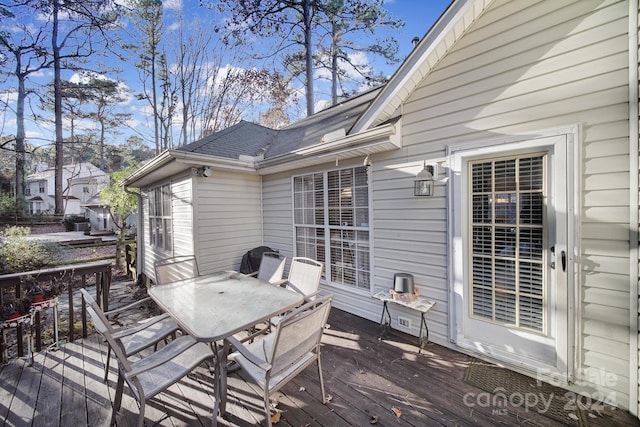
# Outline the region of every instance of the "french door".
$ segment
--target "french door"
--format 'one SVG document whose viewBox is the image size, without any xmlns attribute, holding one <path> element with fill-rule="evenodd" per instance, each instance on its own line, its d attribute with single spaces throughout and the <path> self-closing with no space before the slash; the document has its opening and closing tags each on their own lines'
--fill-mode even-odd
<svg viewBox="0 0 640 427">
<path fill-rule="evenodd" d="M 571 179 L 571 166 L 567 160 L 567 145 L 570 135 L 558 135 L 515 143 L 462 148 L 452 153 L 453 180 L 452 185 L 453 311 L 455 328 L 453 332 L 458 345 L 493 358 L 526 368 L 566 376 L 569 371 L 568 343 L 572 335 L 569 325 L 571 295 L 568 286 L 572 256 L 569 239 L 569 215 Z"/>
</svg>

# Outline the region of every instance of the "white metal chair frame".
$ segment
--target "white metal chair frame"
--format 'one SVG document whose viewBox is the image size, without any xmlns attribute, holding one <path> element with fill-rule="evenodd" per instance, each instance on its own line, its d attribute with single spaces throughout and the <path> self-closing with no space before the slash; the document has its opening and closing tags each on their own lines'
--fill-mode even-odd
<svg viewBox="0 0 640 427">
<path fill-rule="evenodd" d="M 320 356 L 322 334 L 330 311 L 333 295 L 328 295 L 306 303 L 288 314 L 279 322 L 274 332 L 265 336 L 261 339 L 248 344 L 242 342 L 234 337 L 227 338 L 237 351 L 230 355 L 230 359 L 235 360 L 240 366 L 263 390 L 264 407 L 268 426 L 272 426 L 269 398 L 271 394 L 279 389 L 313 363 L 317 361 L 317 365 L 323 404 L 326 403 L 326 398 Z"/>
<path fill-rule="evenodd" d="M 167 314 L 163 313 L 144 320 L 133 327 L 120 329 L 112 332 L 114 336 L 122 340 L 126 357 L 136 353 L 152 345 L 155 347 L 161 341 L 171 336 L 175 338 L 175 333 L 179 330 L 179 326 Z M 172 279 L 179 280 L 199 276 L 198 267 L 194 256 L 178 256 L 157 261 L 154 265 L 156 276 L 156 284 L 160 285 L 167 283 Z M 151 298 L 149 296 L 123 307 L 105 312 L 106 318 L 128 311 L 137 306 L 151 302 Z M 111 352 L 109 350 L 105 364 L 105 374 L 104 381 L 107 381 L 109 370 Z M 158 280 L 161 275 L 165 280 Z"/>
<path fill-rule="evenodd" d="M 182 335 L 157 351 L 145 357 L 135 361 L 130 361 L 127 357 L 122 340 L 114 335 L 109 321 L 89 293 L 81 289 L 84 298 L 87 305 L 87 310 L 92 318 L 96 331 L 106 339 L 118 360 L 118 368 L 119 372 L 111 422 L 113 426 L 116 421 L 116 415 L 121 405 L 125 382 L 127 383 L 140 407 L 138 419 L 138 426 L 143 427 L 146 402 L 175 383 L 179 381 L 196 367 L 206 360 L 214 358 L 214 353 L 207 344 L 197 342 L 192 336 Z"/>
<path fill-rule="evenodd" d="M 315 297 L 318 293 L 324 265 L 323 263 L 306 257 L 293 257 L 290 268 L 288 277 L 286 283 L 286 288 L 300 293 L 305 297 L 305 302 Z"/>
<path fill-rule="evenodd" d="M 262 256 L 260 266 L 258 272 L 251 274 L 261 281 L 275 285 L 280 285 L 284 283 L 283 277 L 287 257 L 281 257 L 280 254 L 273 252 L 265 252 Z"/>
<path fill-rule="evenodd" d="M 319 287 L 324 264 L 323 263 L 309 258 L 301 257 L 293 257 L 291 264 L 288 277 L 285 283 L 285 287 L 290 290 L 302 294 L 305 302 L 315 299 L 319 292 Z M 283 314 L 272 318 L 266 331 L 269 331 L 271 326 L 276 326 L 283 318 Z"/>
</svg>

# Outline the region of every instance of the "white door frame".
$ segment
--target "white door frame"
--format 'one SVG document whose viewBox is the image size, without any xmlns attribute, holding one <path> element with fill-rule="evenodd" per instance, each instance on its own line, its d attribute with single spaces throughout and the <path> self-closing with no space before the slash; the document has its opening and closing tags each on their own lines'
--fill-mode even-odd
<svg viewBox="0 0 640 427">
<path fill-rule="evenodd" d="M 576 326 L 580 320 L 579 310 L 576 310 L 576 299 L 578 295 L 579 277 L 577 266 L 579 252 L 577 234 L 579 221 L 580 185 L 580 165 L 577 147 L 580 135 L 580 127 L 576 125 L 537 133 L 448 145 L 447 152 L 449 177 L 448 228 L 449 254 L 449 339 L 466 352 L 479 355 L 485 358 L 508 363 L 519 370 L 535 372 L 536 376 L 543 379 L 552 380 L 556 383 L 573 381 L 576 368 L 579 364 L 579 352 L 575 350 L 579 344 Z M 463 231 L 466 227 L 462 222 L 467 220 L 465 203 L 459 203 L 466 187 L 463 183 L 460 169 L 462 161 L 480 155 L 499 155 L 504 152 L 510 154 L 534 151 L 538 148 L 551 147 L 557 138 L 563 138 L 566 142 L 562 153 L 554 153 L 554 161 L 562 162 L 562 165 L 550 165 L 550 169 L 557 175 L 559 171 L 566 170 L 560 179 L 566 183 L 567 193 L 560 195 L 568 211 L 558 213 L 566 217 L 566 241 L 567 267 L 565 276 L 566 300 L 566 316 L 560 316 L 560 322 L 554 326 L 559 335 L 556 335 L 556 350 L 559 360 L 555 367 L 541 364 L 522 363 L 507 353 L 498 351 L 489 354 L 474 344 L 463 339 L 463 331 L 464 307 L 467 301 L 462 301 L 467 278 L 464 276 L 466 255 Z M 556 254 L 560 253 L 557 247 Z"/>
</svg>

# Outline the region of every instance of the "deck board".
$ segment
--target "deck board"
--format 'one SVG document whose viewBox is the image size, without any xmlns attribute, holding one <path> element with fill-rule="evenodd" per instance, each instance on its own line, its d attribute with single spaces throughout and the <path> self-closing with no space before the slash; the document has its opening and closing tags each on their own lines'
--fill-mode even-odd
<svg viewBox="0 0 640 427">
<path fill-rule="evenodd" d="M 521 425 L 551 427 L 564 425 L 541 414 L 529 412 L 517 407 L 509 407 L 507 412 L 495 413 L 491 407 L 469 407 L 463 403 L 465 394 L 483 392 L 463 380 L 471 357 L 431 343 L 419 355 L 415 338 L 396 331 L 382 332 L 379 325 L 333 308 L 329 320 L 330 326 L 323 338 L 322 361 L 326 392 L 330 399 L 326 406 L 322 404 L 316 365 L 312 365 L 274 395 L 282 417 L 277 427 L 318 426 L 332 426 L 341 427 L 371 425 L 402 427 L 433 425 L 454 426 L 476 426 Z M 107 348 L 97 334 L 84 339 L 62 345 L 59 349 L 40 352 L 35 355 L 33 366 L 28 366 L 23 359 L 15 359 L 0 367 L 0 425 L 65 426 L 105 426 L 109 424 L 117 377 L 116 363 L 112 361 L 108 383 L 102 382 Z M 146 415 L 147 425 L 168 426 L 209 426 L 213 401 L 213 380 L 208 367 L 203 365 L 148 405 Z M 228 410 L 224 419 L 218 417 L 219 424 L 229 426 L 251 426 L 262 424 L 265 418 L 260 390 L 240 371 L 228 375 Z M 640 426 L 640 422 L 624 410 L 609 410 L 599 418 L 589 421 L 589 426 Z M 117 416 L 117 426 L 133 426 L 137 422 L 138 406 L 125 387 L 122 407 Z M 394 407 L 402 411 L 399 417 L 392 411 Z"/>
</svg>

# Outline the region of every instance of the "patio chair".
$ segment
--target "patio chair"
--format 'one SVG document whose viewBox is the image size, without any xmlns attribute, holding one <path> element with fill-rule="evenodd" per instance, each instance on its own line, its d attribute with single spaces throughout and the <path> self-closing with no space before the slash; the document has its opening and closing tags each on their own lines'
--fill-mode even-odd
<svg viewBox="0 0 640 427">
<path fill-rule="evenodd" d="M 96 305 L 92 309 L 101 317 L 100 321 L 106 324 L 109 333 L 121 342 L 121 349 L 127 357 L 137 353 L 153 345 L 155 349 L 158 343 L 166 339 L 170 336 L 175 336 L 175 333 L 179 328 L 175 321 L 166 314 L 157 316 L 146 321 L 141 322 L 132 327 L 126 327 L 114 329 L 106 314 L 97 304 L 93 298 L 85 288 L 79 289 L 87 305 L 89 306 Z M 107 356 L 105 363 L 105 372 L 104 381 L 106 382 L 108 378 L 111 352 L 113 350 L 111 342 L 107 341 L 108 345 Z M 93 316 L 95 325 L 95 316 L 91 315 Z"/>
<path fill-rule="evenodd" d="M 167 284 L 176 281 L 182 280 L 199 276 L 199 273 L 196 259 L 192 254 L 187 256 L 177 256 L 157 261 L 154 263 L 154 267 L 156 279 L 155 281 L 157 285 Z"/>
<path fill-rule="evenodd" d="M 118 330 L 118 334 L 131 336 L 124 339 L 125 345 L 128 350 L 127 355 L 134 354 L 147 347 L 147 337 L 157 341 L 152 344 L 156 349 L 158 343 L 170 337 L 174 338 L 179 326 L 167 314 L 163 313 L 146 319 L 130 328 Z M 156 275 L 156 285 L 160 285 L 197 276 L 199 275 L 197 264 L 194 255 L 178 256 L 154 262 L 154 268 Z M 109 311 L 104 313 L 107 318 L 129 311 L 135 307 L 151 302 L 151 298 L 148 296 L 135 302 L 114 310 Z M 109 351 L 105 365 L 105 382 L 107 381 L 110 361 L 111 351 Z M 146 330 L 145 335 L 137 336 L 133 334 Z"/>
<path fill-rule="evenodd" d="M 260 281 L 276 285 L 280 285 L 287 282 L 283 278 L 284 270 L 286 261 L 286 257 L 281 257 L 278 253 L 272 252 L 265 252 L 262 256 L 259 269 L 257 272 L 250 274 L 250 276 L 254 276 Z"/>
<path fill-rule="evenodd" d="M 246 345 L 234 337 L 227 338 L 237 351 L 229 356 L 263 389 L 264 407 L 268 426 L 272 426 L 269 397 L 272 393 L 278 390 L 314 362 L 317 362 L 318 372 L 323 404 L 326 403 L 320 356 L 320 344 L 323 332 L 329 313 L 333 296 L 329 295 L 306 303 L 288 314 L 280 321 L 273 333 L 266 335 L 262 338 Z"/>
<path fill-rule="evenodd" d="M 305 302 L 315 297 L 319 291 L 319 286 L 323 269 L 323 263 L 309 258 L 301 257 L 294 257 L 292 260 L 286 284 L 287 289 L 301 293 L 305 298 Z"/>
<path fill-rule="evenodd" d="M 292 260 L 288 277 L 285 283 L 285 287 L 290 290 L 302 294 L 305 302 L 313 300 L 319 292 L 319 286 L 323 268 L 323 263 L 309 258 L 301 257 L 294 257 Z M 274 326 L 283 319 L 283 315 L 273 317 L 269 323 Z"/>
<path fill-rule="evenodd" d="M 136 361 L 130 361 L 127 357 L 127 353 L 122 337 L 113 334 L 110 324 L 95 301 L 85 290 L 81 289 L 87 305 L 87 309 L 94 323 L 96 331 L 104 337 L 115 354 L 118 361 L 118 379 L 112 414 L 111 425 L 115 424 L 117 413 L 121 405 L 124 383 L 126 382 L 140 407 L 138 419 L 138 426 L 143 426 L 146 402 L 175 383 L 179 381 L 204 361 L 214 357 L 214 353 L 207 344 L 197 342 L 192 336 L 182 335 L 157 351 Z"/>
</svg>

